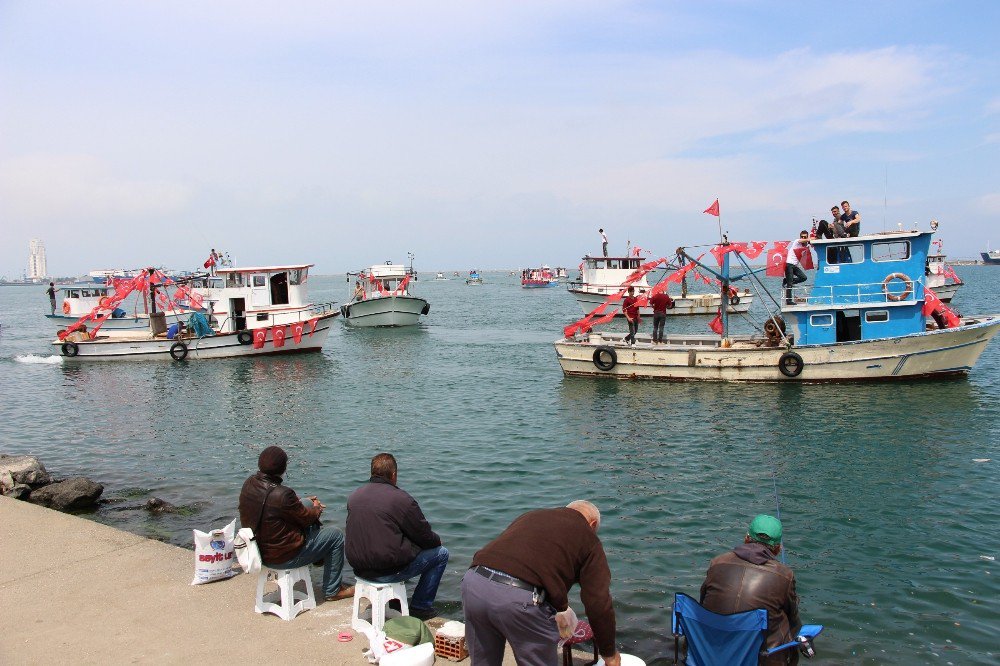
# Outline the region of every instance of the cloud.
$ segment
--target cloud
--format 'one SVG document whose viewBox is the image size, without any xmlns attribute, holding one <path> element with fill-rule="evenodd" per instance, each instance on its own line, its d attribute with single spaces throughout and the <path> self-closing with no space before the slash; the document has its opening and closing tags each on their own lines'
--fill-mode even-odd
<svg viewBox="0 0 1000 666">
<path fill-rule="evenodd" d="M 976 207 L 984 214 L 994 216 L 1000 215 L 1000 193 L 991 193 L 979 197 Z"/>
</svg>

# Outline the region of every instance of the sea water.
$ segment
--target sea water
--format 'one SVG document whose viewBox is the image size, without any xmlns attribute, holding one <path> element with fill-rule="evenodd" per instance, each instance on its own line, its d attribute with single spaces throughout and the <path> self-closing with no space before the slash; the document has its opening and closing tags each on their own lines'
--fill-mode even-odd
<svg viewBox="0 0 1000 666">
<path fill-rule="evenodd" d="M 343 526 L 346 496 L 367 478 L 372 455 L 392 451 L 399 463 L 399 485 L 415 496 L 452 555 L 437 598 L 443 616 L 461 620 L 459 583 L 475 552 L 524 511 L 590 498 L 604 513 L 600 534 L 611 566 L 620 645 L 647 661 L 673 653 L 668 609 L 675 591 L 697 596 L 709 560 L 740 542 L 753 514 L 780 512 L 785 528 L 786 562 L 796 571 L 803 621 L 827 626 L 815 645 L 826 663 L 996 663 L 1000 617 L 998 481 L 1000 466 L 1000 341 L 992 341 L 968 379 L 845 385 L 657 383 L 562 377 L 551 342 L 582 312 L 565 289 L 525 290 L 508 273 L 487 273 L 482 287 L 467 287 L 463 280 L 434 281 L 430 272 L 414 285 L 432 307 L 421 326 L 394 330 L 353 329 L 336 324 L 321 354 L 189 362 L 79 363 L 59 359 L 43 288 L 0 287 L 0 452 L 38 455 L 56 476 L 85 475 L 104 483 L 106 503 L 86 517 L 189 548 L 192 529 L 219 528 L 235 516 L 239 489 L 263 447 L 276 443 L 290 452 L 286 483 L 301 494 L 317 494 L 327 506 L 324 521 Z M 958 267 L 966 282 L 953 305 L 965 315 L 999 312 L 1000 267 Z M 312 277 L 312 300 L 345 300 L 351 285 L 342 277 Z M 707 332 L 709 317 L 669 318 L 667 331 Z M 152 515 L 139 508 L 152 495 L 178 505 L 175 513 Z"/>
</svg>

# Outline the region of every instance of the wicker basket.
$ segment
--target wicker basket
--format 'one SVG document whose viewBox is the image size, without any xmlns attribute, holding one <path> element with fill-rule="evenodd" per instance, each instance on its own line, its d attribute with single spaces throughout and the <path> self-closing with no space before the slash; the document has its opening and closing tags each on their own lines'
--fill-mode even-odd
<svg viewBox="0 0 1000 666">
<path fill-rule="evenodd" d="M 450 661 L 461 661 L 467 658 L 469 654 L 466 645 L 466 641 L 465 637 L 455 638 L 442 635 L 439 633 L 435 635 L 434 645 L 436 656 L 441 657 Z"/>
</svg>

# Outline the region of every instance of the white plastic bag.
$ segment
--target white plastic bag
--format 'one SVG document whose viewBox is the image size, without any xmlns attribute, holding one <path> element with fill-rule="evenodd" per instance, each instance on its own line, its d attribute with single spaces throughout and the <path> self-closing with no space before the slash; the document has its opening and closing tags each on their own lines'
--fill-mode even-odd
<svg viewBox="0 0 1000 666">
<path fill-rule="evenodd" d="M 258 573 L 262 567 L 262 563 L 258 546 L 252 529 L 243 527 L 239 530 L 233 540 L 235 555 L 243 571 L 249 574 L 254 573 Z"/>
<path fill-rule="evenodd" d="M 233 570 L 234 550 L 233 542 L 236 519 L 223 528 L 206 533 L 198 530 L 193 530 L 195 549 L 195 574 L 191 584 L 196 585 L 202 584 L 231 577 L 239 573 Z"/>
</svg>

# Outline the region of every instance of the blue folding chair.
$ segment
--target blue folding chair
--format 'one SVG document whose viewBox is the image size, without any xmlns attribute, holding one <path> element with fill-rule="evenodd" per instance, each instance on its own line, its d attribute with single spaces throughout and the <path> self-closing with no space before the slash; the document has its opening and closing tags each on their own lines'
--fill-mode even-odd
<svg viewBox="0 0 1000 666">
<path fill-rule="evenodd" d="M 761 657 L 801 646 L 797 640 L 763 651 L 762 647 L 766 638 L 768 621 L 766 609 L 758 609 L 726 615 L 715 613 L 704 608 L 694 598 L 682 593 L 676 593 L 674 601 L 672 616 L 672 631 L 675 641 L 674 664 L 681 664 L 679 652 L 680 636 L 686 637 L 687 656 L 684 662 L 687 666 L 757 666 Z M 822 631 L 822 625 L 803 625 L 798 634 L 810 640 Z"/>
</svg>

